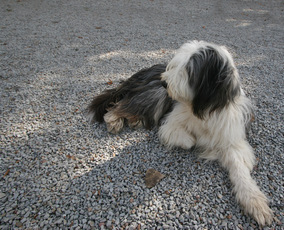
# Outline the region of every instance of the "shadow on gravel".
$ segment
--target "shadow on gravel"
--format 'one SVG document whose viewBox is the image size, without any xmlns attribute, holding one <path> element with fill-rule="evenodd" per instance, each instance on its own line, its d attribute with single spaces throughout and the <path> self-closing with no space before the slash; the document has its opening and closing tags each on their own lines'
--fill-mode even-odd
<svg viewBox="0 0 284 230">
<path fill-rule="evenodd" d="M 64 197 L 58 201 L 60 205 L 64 203 L 68 210 L 73 210 L 73 215 L 82 215 L 83 221 L 79 224 L 84 224 L 84 219 L 95 226 L 104 225 L 109 228 L 113 226 L 124 226 L 150 224 L 161 227 L 171 218 L 179 220 L 179 225 L 194 221 L 198 224 L 207 224 L 205 209 L 213 216 L 218 215 L 229 216 L 240 211 L 230 194 L 230 183 L 226 174 L 217 163 L 208 164 L 198 161 L 193 152 L 176 149 L 168 151 L 158 143 L 156 131 L 134 131 L 127 128 L 121 134 L 113 135 L 107 133 L 104 125 L 95 125 L 92 129 L 93 140 L 97 145 L 83 151 L 84 156 L 77 154 L 66 158 L 69 168 L 73 169 L 73 175 L 67 179 L 67 185 L 61 191 Z M 152 189 L 146 188 L 144 179 L 146 170 L 150 168 L 154 168 L 167 176 Z M 71 220 L 66 224 L 70 226 L 78 224 Z M 103 131 L 98 135 L 98 129 Z M 233 201 L 228 203 L 228 199 Z M 224 196 L 225 200 L 220 199 Z"/>
</svg>

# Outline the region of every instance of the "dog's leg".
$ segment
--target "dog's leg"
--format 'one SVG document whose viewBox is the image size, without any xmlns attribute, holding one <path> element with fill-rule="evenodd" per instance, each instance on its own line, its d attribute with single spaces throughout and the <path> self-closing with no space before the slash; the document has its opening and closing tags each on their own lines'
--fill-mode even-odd
<svg viewBox="0 0 284 230">
<path fill-rule="evenodd" d="M 237 145 L 229 147 L 221 156 L 220 161 L 225 168 L 228 169 L 230 179 L 233 185 L 233 191 L 236 195 L 237 201 L 244 207 L 244 211 L 252 216 L 259 224 L 263 225 L 266 223 L 271 225 L 272 217 L 272 211 L 268 205 L 268 200 L 258 187 L 255 181 L 251 178 L 250 172 L 252 169 L 254 161 L 254 157 L 253 152 L 249 144 L 244 140 Z"/>
<path fill-rule="evenodd" d="M 136 119 L 137 120 L 129 119 L 128 122 L 129 127 L 132 129 L 138 129 L 143 127 L 143 123 L 142 120 Z"/>
<path fill-rule="evenodd" d="M 173 123 L 170 119 L 167 123 L 165 123 L 160 127 L 159 132 L 159 136 L 162 142 L 169 148 L 173 147 L 174 146 L 180 147 L 184 149 L 189 149 L 195 145 L 196 143 L 196 138 L 183 127 L 182 128 L 181 125 Z"/>
<path fill-rule="evenodd" d="M 115 110 L 116 109 L 112 109 L 104 115 L 104 119 L 107 125 L 108 132 L 115 134 L 119 133 L 122 129 L 124 125 L 124 118 L 116 115 Z"/>
</svg>

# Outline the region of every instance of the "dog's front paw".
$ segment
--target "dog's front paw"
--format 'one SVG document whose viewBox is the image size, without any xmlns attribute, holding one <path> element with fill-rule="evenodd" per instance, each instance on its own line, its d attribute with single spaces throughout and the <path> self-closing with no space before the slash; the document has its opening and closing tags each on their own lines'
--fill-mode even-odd
<svg viewBox="0 0 284 230">
<path fill-rule="evenodd" d="M 179 133 L 169 132 L 161 132 L 161 129 L 159 132 L 160 139 L 169 149 L 173 147 L 173 146 L 180 147 L 187 150 L 187 149 L 191 149 L 196 143 L 196 138 L 191 134 L 186 133 L 185 131 L 181 129 Z"/>
<path fill-rule="evenodd" d="M 245 206 L 245 211 L 251 215 L 258 223 L 259 225 L 263 225 L 267 224 L 270 225 L 272 221 L 273 217 L 273 213 L 271 209 L 269 207 L 267 203 L 268 203 L 266 197 L 261 193 L 260 195 L 256 197 L 251 199 L 250 203 L 246 208 Z"/>
</svg>

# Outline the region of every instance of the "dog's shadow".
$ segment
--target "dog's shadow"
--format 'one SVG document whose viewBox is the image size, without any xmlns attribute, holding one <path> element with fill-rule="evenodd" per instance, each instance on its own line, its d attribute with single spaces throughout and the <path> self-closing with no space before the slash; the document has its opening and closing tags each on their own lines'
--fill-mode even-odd
<svg viewBox="0 0 284 230">
<path fill-rule="evenodd" d="M 86 210 L 87 215 L 96 225 L 103 224 L 114 227 L 128 226 L 133 223 L 152 226 L 154 221 L 156 227 L 161 226 L 168 221 L 175 221 L 180 227 L 184 225 L 192 226 L 196 224 L 211 227 L 222 224 L 224 218 L 228 224 L 234 225 L 243 218 L 248 222 L 253 221 L 249 217 L 243 216 L 231 192 L 231 185 L 226 171 L 221 168 L 217 162 L 209 163 L 199 160 L 195 154 L 197 150 L 183 150 L 179 148 L 168 150 L 158 140 L 157 130 L 132 130 L 127 127 L 120 133 L 116 135 L 107 133 L 105 124 L 94 124 L 91 129 L 93 145 L 89 148 L 93 150 L 87 166 L 91 169 L 84 173 L 84 163 L 76 160 L 73 177 L 63 192 L 67 195 L 59 202 L 69 203 L 74 210 Z M 146 171 L 152 167 L 166 176 L 150 190 L 145 184 L 145 177 Z"/>
</svg>

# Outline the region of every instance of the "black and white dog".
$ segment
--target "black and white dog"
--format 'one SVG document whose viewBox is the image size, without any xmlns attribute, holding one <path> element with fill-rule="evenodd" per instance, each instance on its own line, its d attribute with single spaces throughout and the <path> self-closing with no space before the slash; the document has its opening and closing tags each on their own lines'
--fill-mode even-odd
<svg viewBox="0 0 284 230">
<path fill-rule="evenodd" d="M 89 107 L 89 113 L 93 121 L 106 122 L 108 131 L 112 133 L 118 133 L 127 122 L 130 127 L 144 126 L 149 129 L 153 124 L 159 126 L 159 138 L 168 147 L 178 146 L 187 149 L 196 146 L 202 149 L 200 157 L 209 160 L 218 160 L 229 172 L 229 176 L 232 182 L 237 201 L 242 205 L 246 213 L 250 214 L 259 224 L 270 224 L 272 220 L 272 211 L 268 205 L 268 200 L 260 190 L 250 174 L 255 160 L 253 150 L 246 140 L 246 128 L 252 118 L 252 106 L 249 99 L 245 95 L 242 89 L 237 69 L 231 56 L 225 47 L 205 42 L 193 41 L 182 46 L 168 65 L 159 64 L 140 71 L 122 83 L 116 88 L 107 90 L 93 99 Z"/>
</svg>

